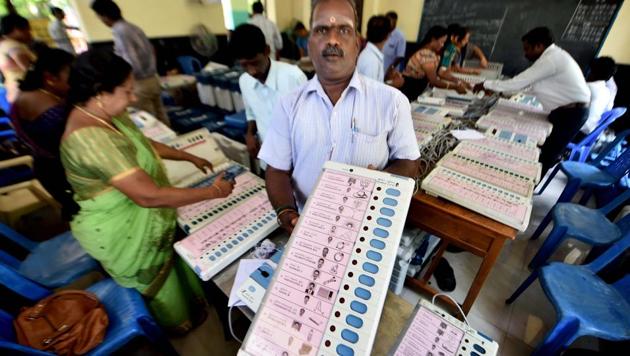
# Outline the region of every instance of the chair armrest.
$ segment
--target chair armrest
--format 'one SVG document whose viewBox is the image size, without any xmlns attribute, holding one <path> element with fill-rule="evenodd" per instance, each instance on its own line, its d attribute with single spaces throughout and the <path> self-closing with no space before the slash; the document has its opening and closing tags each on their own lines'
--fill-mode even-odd
<svg viewBox="0 0 630 356">
<path fill-rule="evenodd" d="M 0 169 L 4 169 L 8 168 L 22 165 L 26 165 L 32 169 L 33 167 L 33 157 L 31 156 L 25 155 L 27 156 L 22 156 L 6 160 L 0 161 Z"/>
</svg>

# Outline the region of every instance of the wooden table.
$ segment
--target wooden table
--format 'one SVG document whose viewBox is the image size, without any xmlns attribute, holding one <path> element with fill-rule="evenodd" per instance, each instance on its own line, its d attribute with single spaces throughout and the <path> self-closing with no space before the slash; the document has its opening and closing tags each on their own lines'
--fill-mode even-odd
<svg viewBox="0 0 630 356">
<path fill-rule="evenodd" d="M 406 223 L 417 227 L 442 239 L 439 249 L 421 280 L 407 277 L 405 282 L 407 286 L 434 295 L 438 292 L 427 284 L 448 245 L 452 244 L 483 258 L 482 263 L 472 283 L 462 306 L 464 313 L 468 314 L 499 254 L 506 240 L 512 240 L 516 238 L 517 230 L 451 202 L 419 192 L 412 199 Z M 447 303 L 451 304 L 450 299 L 444 299 Z"/>
<path fill-rule="evenodd" d="M 386 355 L 397 340 L 412 313 L 415 306 L 410 304 L 402 298 L 389 291 L 388 291 L 372 351 L 371 355 Z M 234 262 L 214 277 L 212 280 L 220 290 L 228 296 L 230 294 L 238 268 L 239 259 Z M 288 240 L 288 236 L 282 230 L 278 230 L 268 238 L 278 245 L 285 245 Z M 253 320 L 254 314 L 248 307 L 238 307 L 246 315 L 248 319 Z M 251 255 L 246 255 L 242 258 L 252 258 Z"/>
</svg>

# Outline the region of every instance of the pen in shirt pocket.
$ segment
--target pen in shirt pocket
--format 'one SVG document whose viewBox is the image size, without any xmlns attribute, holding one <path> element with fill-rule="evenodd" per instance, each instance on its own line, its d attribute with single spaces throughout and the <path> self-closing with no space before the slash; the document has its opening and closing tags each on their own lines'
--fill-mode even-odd
<svg viewBox="0 0 630 356">
<path fill-rule="evenodd" d="M 352 140 L 352 143 L 354 143 L 356 134 L 358 130 L 356 124 L 356 119 L 353 117 L 351 121 Z"/>
</svg>

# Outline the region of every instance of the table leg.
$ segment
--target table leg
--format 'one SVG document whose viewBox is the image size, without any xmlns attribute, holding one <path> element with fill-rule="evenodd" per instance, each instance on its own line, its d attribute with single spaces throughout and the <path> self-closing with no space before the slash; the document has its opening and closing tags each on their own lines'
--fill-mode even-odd
<svg viewBox="0 0 630 356">
<path fill-rule="evenodd" d="M 503 239 L 494 239 L 490 246 L 487 253 L 484 257 L 477 273 L 470 287 L 463 304 L 462 308 L 464 313 L 467 314 L 471 308 L 483 285 L 487 277 L 495 263 L 498 256 L 504 244 L 505 240 Z"/>
</svg>

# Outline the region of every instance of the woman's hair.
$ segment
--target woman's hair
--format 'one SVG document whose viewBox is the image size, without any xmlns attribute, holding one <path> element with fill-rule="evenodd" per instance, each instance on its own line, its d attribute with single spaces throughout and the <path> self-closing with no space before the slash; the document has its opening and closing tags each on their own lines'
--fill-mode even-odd
<svg viewBox="0 0 630 356">
<path fill-rule="evenodd" d="M 451 36 L 455 37 L 456 41 L 461 41 L 469 32 L 470 34 L 470 29 L 466 27 L 458 25 L 459 24 L 450 24 L 447 30 L 448 34 L 448 41 L 451 41 Z"/>
<path fill-rule="evenodd" d="M 447 35 L 447 29 L 441 26 L 432 26 L 428 31 L 420 43 L 419 46 L 421 48 L 425 46 L 432 41 L 436 39 L 438 39 Z"/>
<path fill-rule="evenodd" d="M 17 14 L 9 14 L 5 16 L 0 20 L 0 33 L 3 35 L 8 35 L 12 33 L 16 29 L 25 29 L 29 28 L 29 23 L 27 19 Z"/>
<path fill-rule="evenodd" d="M 103 92 L 112 93 L 116 87 L 120 86 L 125 82 L 132 72 L 132 68 L 125 60 L 109 51 L 99 50 L 90 50 L 79 55 L 72 67 L 69 79 L 69 83 L 70 89 L 67 101 L 68 105 L 73 105 L 85 103 L 91 98 Z"/>
<path fill-rule="evenodd" d="M 59 75 L 64 68 L 71 66 L 74 60 L 74 56 L 63 50 L 49 48 L 40 52 L 37 61 L 29 69 L 26 73 L 24 78 L 20 82 L 20 91 L 33 91 L 44 87 L 44 74 L 47 73 L 54 75 Z"/>
</svg>

